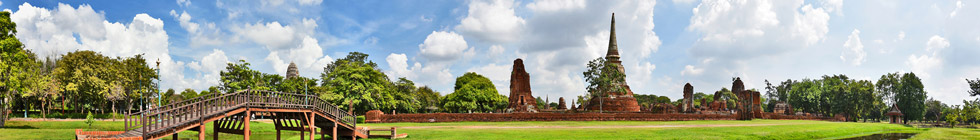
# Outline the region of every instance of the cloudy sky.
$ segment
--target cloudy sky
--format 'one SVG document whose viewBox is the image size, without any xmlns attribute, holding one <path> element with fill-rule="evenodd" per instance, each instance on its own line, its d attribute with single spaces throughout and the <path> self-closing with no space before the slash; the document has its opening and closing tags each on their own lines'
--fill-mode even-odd
<svg viewBox="0 0 980 140">
<path fill-rule="evenodd" d="M 697 92 L 709 93 L 730 85 L 732 77 L 742 77 L 748 88 L 764 89 L 764 79 L 774 82 L 789 79 L 818 78 L 823 75 L 844 74 L 857 79 L 876 80 L 883 74 L 893 72 L 914 72 L 922 78 L 929 96 L 950 104 L 962 104 L 961 100 L 968 99 L 966 79 L 980 78 L 980 5 L 978 1 L 941 0 L 931 1 L 864 0 L 860 1 L 826 0 L 703 0 L 615 1 L 553 0 L 391 1 L 313 0 L 237 0 L 197 1 L 193 0 L 71 1 L 40 1 L 2 0 L 0 8 L 12 12 L 12 20 L 17 23 L 18 37 L 28 48 L 42 56 L 54 57 L 75 50 L 94 50 L 110 56 L 129 56 L 145 53 L 149 61 L 161 60 L 162 88 L 190 88 L 199 90 L 218 84 L 218 72 L 228 63 L 243 59 L 262 72 L 284 75 L 288 63 L 296 62 L 303 77 L 318 77 L 324 65 L 353 51 L 366 52 L 391 78 L 404 77 L 447 94 L 451 92 L 454 78 L 468 72 L 477 72 L 491 79 L 502 94 L 508 95 L 510 69 L 514 59 L 522 58 L 530 75 L 533 95 L 571 98 L 585 93 L 583 74 L 587 61 L 604 55 L 608 42 L 611 13 L 616 13 L 618 42 L 629 85 L 635 93 L 663 95 L 680 99 L 683 83 L 691 83 Z"/>
</svg>

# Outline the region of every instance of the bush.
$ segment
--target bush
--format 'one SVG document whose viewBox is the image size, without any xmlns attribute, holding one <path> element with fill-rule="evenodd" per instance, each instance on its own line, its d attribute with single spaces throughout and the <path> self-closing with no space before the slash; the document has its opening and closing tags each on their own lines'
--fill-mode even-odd
<svg viewBox="0 0 980 140">
<path fill-rule="evenodd" d="M 357 116 L 356 119 L 356 123 L 364 123 L 366 119 L 365 116 Z"/>
<path fill-rule="evenodd" d="M 90 129 L 92 125 L 95 121 L 94 119 L 94 115 L 90 112 L 87 113 L 89 114 L 87 114 L 85 123 L 88 124 L 89 128 Z"/>
</svg>

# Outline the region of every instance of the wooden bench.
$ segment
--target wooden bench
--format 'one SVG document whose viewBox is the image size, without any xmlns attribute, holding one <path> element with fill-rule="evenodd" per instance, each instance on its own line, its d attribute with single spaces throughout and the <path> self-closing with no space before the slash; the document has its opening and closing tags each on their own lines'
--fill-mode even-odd
<svg viewBox="0 0 980 140">
<path fill-rule="evenodd" d="M 397 134 L 397 129 L 394 127 L 389 128 L 391 129 L 367 129 L 368 136 L 369 138 L 376 137 L 387 137 L 391 139 L 404 138 L 408 136 L 408 134 L 406 133 Z M 389 133 L 374 134 L 370 131 L 389 131 Z"/>
</svg>

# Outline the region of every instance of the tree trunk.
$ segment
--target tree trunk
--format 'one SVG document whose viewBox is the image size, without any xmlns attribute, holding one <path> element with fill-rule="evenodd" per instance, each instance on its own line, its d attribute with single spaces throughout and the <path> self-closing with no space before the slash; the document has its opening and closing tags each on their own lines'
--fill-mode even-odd
<svg viewBox="0 0 980 140">
<path fill-rule="evenodd" d="M 116 105 L 116 101 L 112 101 L 112 107 L 111 105 L 112 111 L 112 116 L 111 114 L 112 120 L 113 121 L 115 121 Z"/>
<path fill-rule="evenodd" d="M 42 118 L 46 118 L 46 114 L 45 110 L 47 106 L 47 105 L 46 101 L 42 101 L 41 106 L 42 106 L 41 110 Z"/>
</svg>

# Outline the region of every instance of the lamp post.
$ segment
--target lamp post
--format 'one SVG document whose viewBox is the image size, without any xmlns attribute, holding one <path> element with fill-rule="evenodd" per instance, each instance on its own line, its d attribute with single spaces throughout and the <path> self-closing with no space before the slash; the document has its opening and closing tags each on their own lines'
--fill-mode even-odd
<svg viewBox="0 0 980 140">
<path fill-rule="evenodd" d="M 163 82 L 160 79 L 160 68 L 159 66 L 161 62 L 160 63 L 159 57 L 156 62 L 157 70 L 158 82 L 157 87 L 156 87 L 158 91 L 157 90 L 158 96 L 158 107 L 162 106 L 162 94 L 161 94 L 159 86 L 160 86 L 160 82 Z"/>
</svg>

